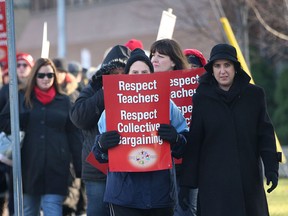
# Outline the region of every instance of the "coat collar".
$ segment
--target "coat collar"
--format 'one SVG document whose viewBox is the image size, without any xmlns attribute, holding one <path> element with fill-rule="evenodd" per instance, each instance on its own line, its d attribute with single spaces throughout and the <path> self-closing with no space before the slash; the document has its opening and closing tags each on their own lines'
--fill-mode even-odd
<svg viewBox="0 0 288 216">
<path fill-rule="evenodd" d="M 199 85 L 196 91 L 197 93 L 205 95 L 210 97 L 219 99 L 219 95 L 216 90 L 218 87 L 217 82 L 212 74 L 208 72 L 206 72 L 201 76 L 199 81 Z M 234 79 L 233 85 L 232 85 L 230 90 L 228 91 L 236 91 L 239 93 L 241 92 L 248 86 L 251 79 L 249 75 L 242 69 L 236 74 L 236 75 Z"/>
</svg>

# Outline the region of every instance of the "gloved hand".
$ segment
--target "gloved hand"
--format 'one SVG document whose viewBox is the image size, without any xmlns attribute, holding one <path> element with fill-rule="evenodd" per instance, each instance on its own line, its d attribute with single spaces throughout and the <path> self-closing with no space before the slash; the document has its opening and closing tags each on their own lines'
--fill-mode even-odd
<svg viewBox="0 0 288 216">
<path fill-rule="evenodd" d="M 189 207 L 189 202 L 190 202 L 189 198 L 189 194 L 190 188 L 186 187 L 180 187 L 180 191 L 178 196 L 179 204 L 183 211 L 187 211 Z"/>
<path fill-rule="evenodd" d="M 272 184 L 270 188 L 268 188 L 267 192 L 269 193 L 271 192 L 277 187 L 278 183 L 278 177 L 277 173 L 273 172 L 269 172 L 265 174 L 266 178 L 266 182 L 267 180 L 266 184 L 269 185 L 270 185 L 271 182 Z"/>
<path fill-rule="evenodd" d="M 113 74 L 113 69 L 114 71 L 116 66 L 113 64 L 109 64 L 104 66 L 103 66 L 91 77 L 91 81 L 90 84 L 93 88 L 96 92 L 97 91 L 103 87 L 103 83 L 102 78 L 103 80 L 103 75 L 106 75 Z M 124 66 L 125 68 L 125 65 Z"/>
<path fill-rule="evenodd" d="M 103 150 L 106 151 L 110 148 L 114 147 L 118 145 L 120 141 L 120 133 L 119 135 L 118 131 L 109 131 L 100 135 L 100 137 L 98 143 L 99 147 Z"/>
<path fill-rule="evenodd" d="M 103 84 L 102 83 L 102 75 L 97 74 L 98 70 L 91 78 L 90 84 L 95 91 L 97 91 L 102 88 Z"/>
<path fill-rule="evenodd" d="M 158 134 L 160 137 L 162 139 L 167 141 L 172 145 L 176 143 L 177 143 L 179 136 L 176 130 L 172 125 L 166 124 L 160 124 L 160 127 L 158 129 Z"/>
</svg>

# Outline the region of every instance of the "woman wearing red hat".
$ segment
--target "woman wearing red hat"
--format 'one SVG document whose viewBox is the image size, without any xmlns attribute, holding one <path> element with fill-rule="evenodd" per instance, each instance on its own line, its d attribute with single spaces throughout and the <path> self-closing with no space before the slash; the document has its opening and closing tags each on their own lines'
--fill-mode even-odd
<svg viewBox="0 0 288 216">
<path fill-rule="evenodd" d="M 207 62 L 203 54 L 199 50 L 195 49 L 185 49 L 183 52 L 186 57 L 191 69 L 195 69 L 203 67 L 207 64 Z"/>
<path fill-rule="evenodd" d="M 32 56 L 27 53 L 21 52 L 16 54 L 16 60 L 17 74 L 18 88 L 23 88 L 26 86 L 27 80 L 30 74 L 32 66 L 34 65 L 34 61 Z M 12 216 L 14 212 L 14 208 L 13 201 L 14 201 L 13 194 L 13 182 L 12 171 L 11 167 L 8 167 L 9 175 L 9 183 L 10 181 L 9 188 L 9 200 L 8 204 L 9 212 Z M 9 101 L 9 87 L 8 83 L 4 85 L 3 86 L 0 91 L 0 112 L 4 107 Z M 5 73 L 3 78 L 9 80 L 8 67 L 8 61 L 7 59 L 5 63 L 4 68 L 3 68 Z"/>
</svg>

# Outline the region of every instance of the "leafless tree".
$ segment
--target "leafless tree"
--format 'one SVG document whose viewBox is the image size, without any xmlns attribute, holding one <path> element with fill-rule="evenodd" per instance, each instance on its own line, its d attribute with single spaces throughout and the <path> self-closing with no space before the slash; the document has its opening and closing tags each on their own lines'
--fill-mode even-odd
<svg viewBox="0 0 288 216">
<path fill-rule="evenodd" d="M 231 24 L 240 39 L 245 39 L 249 34 L 249 45 L 258 48 L 260 55 L 271 59 L 275 63 L 280 61 L 284 61 L 288 59 L 288 27 L 287 29 L 288 5 L 287 0 L 237 0 L 235 1 L 225 1 L 224 8 L 226 15 L 232 24 Z"/>
</svg>

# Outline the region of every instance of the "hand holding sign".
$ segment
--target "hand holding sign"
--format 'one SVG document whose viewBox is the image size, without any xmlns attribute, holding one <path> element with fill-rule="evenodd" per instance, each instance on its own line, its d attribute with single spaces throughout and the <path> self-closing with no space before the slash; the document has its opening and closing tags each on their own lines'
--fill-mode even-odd
<svg viewBox="0 0 288 216">
<path fill-rule="evenodd" d="M 101 134 L 98 143 L 99 146 L 102 150 L 107 151 L 109 149 L 118 145 L 120 141 L 120 136 L 118 132 L 119 131 L 112 130 L 114 131 L 103 132 L 105 133 Z"/>
<path fill-rule="evenodd" d="M 175 145 L 173 144 L 177 143 L 178 139 L 178 134 L 176 130 L 172 125 L 166 124 L 160 124 L 160 126 L 158 130 L 158 133 L 161 139 L 168 141 L 171 145 Z"/>
</svg>

